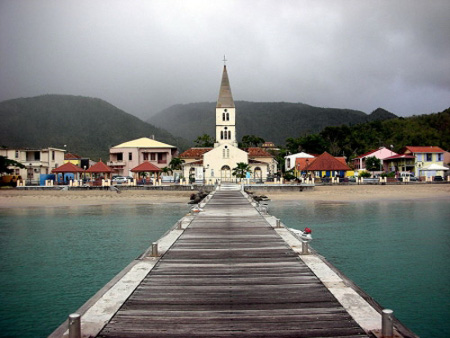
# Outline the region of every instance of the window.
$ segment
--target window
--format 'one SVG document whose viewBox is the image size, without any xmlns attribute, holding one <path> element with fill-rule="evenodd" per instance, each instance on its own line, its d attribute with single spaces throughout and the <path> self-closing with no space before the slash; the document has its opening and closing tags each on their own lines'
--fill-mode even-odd
<svg viewBox="0 0 450 338">
<path fill-rule="evenodd" d="M 19 157 L 19 151 L 16 150 L 15 153 L 15 158 L 18 159 Z"/>
<path fill-rule="evenodd" d="M 223 113 L 222 116 L 223 121 L 227 120 L 226 119 L 226 113 Z"/>
<path fill-rule="evenodd" d="M 132 154 L 130 151 L 128 155 L 128 160 L 131 161 L 132 159 Z"/>
<path fill-rule="evenodd" d="M 231 139 L 231 131 L 228 131 L 228 139 L 232 140 Z"/>
<path fill-rule="evenodd" d="M 229 121 L 229 113 L 226 113 L 226 120 Z"/>
<path fill-rule="evenodd" d="M 143 153 L 143 159 L 144 161 L 148 161 L 149 155 L 148 157 L 148 153 Z"/>
<path fill-rule="evenodd" d="M 427 162 L 431 162 L 432 160 L 432 154 L 431 153 L 427 153 L 426 156 L 426 160 Z"/>
<path fill-rule="evenodd" d="M 150 153 L 150 159 L 151 161 L 155 161 L 156 159 L 156 154 L 154 153 Z"/>
<path fill-rule="evenodd" d="M 223 131 L 221 131 L 220 136 L 221 134 L 220 138 L 223 139 L 224 133 L 223 135 Z"/>
<path fill-rule="evenodd" d="M 40 161 L 40 151 L 35 151 L 34 154 L 34 160 L 36 161 Z"/>
<path fill-rule="evenodd" d="M 436 154 L 437 156 L 437 161 L 443 161 L 442 156 L 444 155 L 441 153 Z"/>
<path fill-rule="evenodd" d="M 123 153 L 117 153 L 117 161 L 119 162 L 123 161 Z"/>
<path fill-rule="evenodd" d="M 55 151 L 52 151 L 52 161 L 55 161 Z"/>
</svg>

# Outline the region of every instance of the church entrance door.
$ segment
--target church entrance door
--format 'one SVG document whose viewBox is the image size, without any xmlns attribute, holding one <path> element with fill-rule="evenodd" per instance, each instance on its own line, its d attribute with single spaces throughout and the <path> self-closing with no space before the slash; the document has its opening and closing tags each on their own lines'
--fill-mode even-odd
<svg viewBox="0 0 450 338">
<path fill-rule="evenodd" d="M 221 169 L 221 180 L 224 181 L 230 181 L 231 179 L 231 170 L 229 166 L 227 165 L 223 165 Z"/>
</svg>

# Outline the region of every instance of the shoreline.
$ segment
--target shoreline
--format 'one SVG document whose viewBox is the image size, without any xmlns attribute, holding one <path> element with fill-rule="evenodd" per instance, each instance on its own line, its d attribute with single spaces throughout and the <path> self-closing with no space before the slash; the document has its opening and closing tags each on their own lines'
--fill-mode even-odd
<svg viewBox="0 0 450 338">
<path fill-rule="evenodd" d="M 441 185 L 427 185 L 423 184 L 417 185 L 350 185 L 340 186 L 316 186 L 313 190 L 295 194 L 292 193 L 278 192 L 271 193 L 267 196 L 273 201 L 305 201 L 328 202 L 351 202 L 388 201 L 428 200 L 450 200 L 450 185 L 445 184 Z"/>
<path fill-rule="evenodd" d="M 195 191 L 124 190 L 119 193 L 106 190 L 97 191 L 89 190 L 65 191 L 53 190 L 49 191 L 41 190 L 28 190 L 0 189 L 0 208 L 52 207 L 73 206 L 84 206 L 129 204 L 154 204 L 189 203 L 191 194 Z M 255 189 L 255 195 L 265 195 L 273 201 L 300 201 L 333 202 L 356 202 L 406 200 L 450 200 L 450 185 L 446 184 L 438 185 L 413 184 L 415 185 L 351 185 L 341 186 L 316 186 L 313 190 L 297 191 L 287 191 L 259 192 Z"/>
</svg>

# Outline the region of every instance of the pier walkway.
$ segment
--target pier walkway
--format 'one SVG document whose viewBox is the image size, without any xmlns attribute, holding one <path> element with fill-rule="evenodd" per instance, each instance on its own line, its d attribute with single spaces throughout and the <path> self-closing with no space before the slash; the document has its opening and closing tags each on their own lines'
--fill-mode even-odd
<svg viewBox="0 0 450 338">
<path fill-rule="evenodd" d="M 98 337 L 356 337 L 366 336 L 365 332 L 355 321 L 299 256 L 245 197 L 240 191 L 225 186 L 222 190 L 217 190 L 198 215 L 193 220 L 143 280 L 100 333 Z"/>
</svg>

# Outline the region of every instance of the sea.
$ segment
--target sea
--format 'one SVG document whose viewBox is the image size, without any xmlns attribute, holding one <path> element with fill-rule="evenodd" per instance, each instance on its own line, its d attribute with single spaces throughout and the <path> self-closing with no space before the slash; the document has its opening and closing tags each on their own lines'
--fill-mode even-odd
<svg viewBox="0 0 450 338">
<path fill-rule="evenodd" d="M 46 337 L 118 273 L 172 227 L 190 209 L 183 203 L 165 204 L 115 205 L 0 209 L 0 337 Z M 421 337 L 447 337 L 450 330 L 450 199 L 413 201 L 327 202 L 283 201 L 269 202 L 269 213 L 279 218 L 286 226 L 301 230 L 307 227 L 312 229 L 313 240 L 311 246 L 383 306 L 393 310 L 396 317 Z"/>
</svg>

